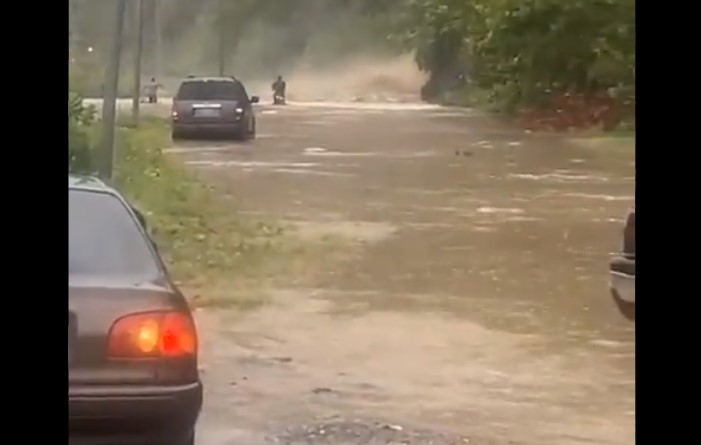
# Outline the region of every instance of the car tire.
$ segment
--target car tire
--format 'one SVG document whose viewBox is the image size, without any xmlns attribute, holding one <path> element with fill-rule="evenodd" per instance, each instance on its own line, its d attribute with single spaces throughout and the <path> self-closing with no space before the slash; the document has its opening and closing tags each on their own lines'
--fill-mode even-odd
<svg viewBox="0 0 701 445">
<path fill-rule="evenodd" d="M 248 135 L 249 139 L 255 139 L 256 137 L 256 121 L 254 117 L 252 124 L 252 128 Z"/>
<path fill-rule="evenodd" d="M 183 138 L 181 133 L 175 130 L 174 129 L 171 133 L 172 140 L 175 141 L 182 140 Z"/>
</svg>

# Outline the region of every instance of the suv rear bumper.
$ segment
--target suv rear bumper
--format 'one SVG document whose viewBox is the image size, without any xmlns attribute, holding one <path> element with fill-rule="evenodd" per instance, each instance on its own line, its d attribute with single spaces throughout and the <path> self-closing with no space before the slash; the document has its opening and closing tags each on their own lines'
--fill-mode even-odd
<svg viewBox="0 0 701 445">
<path fill-rule="evenodd" d="M 166 387 L 160 386 L 145 387 L 139 386 L 73 386 L 69 388 L 69 445 L 119 443 L 125 445 L 183 444 L 192 435 L 202 404 L 202 386 L 200 381 L 192 384 Z"/>
<path fill-rule="evenodd" d="M 224 134 L 229 134 L 240 133 L 244 128 L 244 122 L 242 119 L 241 121 L 227 122 L 206 123 L 196 122 L 192 123 L 188 122 L 173 122 L 172 127 L 172 132 L 179 134 L 192 134 L 201 133 Z"/>
</svg>

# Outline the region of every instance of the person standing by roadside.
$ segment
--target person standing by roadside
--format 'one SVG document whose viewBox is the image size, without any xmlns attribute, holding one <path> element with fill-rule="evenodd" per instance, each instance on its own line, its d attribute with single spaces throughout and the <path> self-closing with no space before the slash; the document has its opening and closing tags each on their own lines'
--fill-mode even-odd
<svg viewBox="0 0 701 445">
<path fill-rule="evenodd" d="M 157 82 L 155 77 L 152 77 L 148 83 L 144 86 L 146 96 L 147 96 L 149 104 L 156 104 L 158 101 L 158 90 L 162 88 L 161 84 Z"/>
</svg>

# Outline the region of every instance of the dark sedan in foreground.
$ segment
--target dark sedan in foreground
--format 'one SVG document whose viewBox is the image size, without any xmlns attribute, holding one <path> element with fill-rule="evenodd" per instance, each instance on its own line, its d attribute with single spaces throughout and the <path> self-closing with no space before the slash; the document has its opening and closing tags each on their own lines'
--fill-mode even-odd
<svg viewBox="0 0 701 445">
<path fill-rule="evenodd" d="M 68 316 L 69 444 L 172 445 L 190 445 L 194 443 L 195 426 L 202 404 L 202 390 L 198 370 L 198 348 L 197 333 L 191 312 L 183 296 L 173 284 L 147 231 L 143 216 L 128 204 L 120 194 L 97 179 L 69 176 L 69 291 Z"/>
<path fill-rule="evenodd" d="M 616 305 L 623 316 L 629 320 L 635 321 L 635 255 L 636 251 L 635 240 L 635 206 L 629 212 L 626 218 L 623 233 L 623 248 L 621 253 L 617 255 L 611 260 L 609 268 L 610 272 L 610 286 L 613 299 Z"/>
</svg>

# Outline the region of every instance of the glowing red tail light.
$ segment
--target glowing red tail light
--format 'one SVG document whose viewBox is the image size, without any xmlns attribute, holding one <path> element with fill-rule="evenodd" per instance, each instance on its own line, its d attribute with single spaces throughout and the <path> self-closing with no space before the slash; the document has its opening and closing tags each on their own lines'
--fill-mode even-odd
<svg viewBox="0 0 701 445">
<path fill-rule="evenodd" d="M 190 315 L 177 312 L 149 312 L 129 315 L 119 319 L 115 322 L 110 331 L 108 343 L 108 356 L 112 358 L 180 357 L 197 355 L 197 337 L 195 325 Z"/>
</svg>

